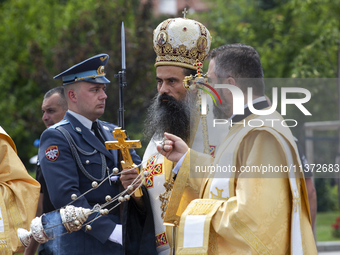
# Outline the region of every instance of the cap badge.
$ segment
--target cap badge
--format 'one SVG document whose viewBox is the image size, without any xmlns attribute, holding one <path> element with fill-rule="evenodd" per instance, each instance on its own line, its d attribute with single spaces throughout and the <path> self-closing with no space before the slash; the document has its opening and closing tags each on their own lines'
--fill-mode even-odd
<svg viewBox="0 0 340 255">
<path fill-rule="evenodd" d="M 104 66 L 100 66 L 97 70 L 97 74 L 100 75 L 104 74 Z"/>
</svg>

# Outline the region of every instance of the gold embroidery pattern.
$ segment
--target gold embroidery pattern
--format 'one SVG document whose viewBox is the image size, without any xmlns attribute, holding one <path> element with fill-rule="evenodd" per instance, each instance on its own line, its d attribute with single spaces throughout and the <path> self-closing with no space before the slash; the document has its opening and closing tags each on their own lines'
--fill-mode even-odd
<svg viewBox="0 0 340 255">
<path fill-rule="evenodd" d="M 194 49 L 191 49 L 188 56 L 190 57 L 188 58 L 194 58 L 197 54 L 197 48 L 192 48 Z"/>
<path fill-rule="evenodd" d="M 261 242 L 261 241 L 249 228 L 246 224 L 245 224 L 233 213 L 230 218 L 231 224 L 248 243 L 261 255 L 272 255 L 265 245 Z M 230 209 L 233 210 L 235 209 L 237 205 L 237 201 L 232 201 L 230 204 Z"/>
<path fill-rule="evenodd" d="M 181 215 L 177 215 L 178 211 L 178 208 L 183 205 L 182 197 L 184 193 L 185 187 L 187 183 L 189 177 L 190 171 L 186 171 L 185 169 L 189 169 L 191 155 L 188 152 L 188 154 L 185 158 L 182 164 L 183 171 L 181 170 L 178 174 L 176 180 L 174 184 L 174 187 L 172 192 L 168 203 L 167 206 L 164 217 L 164 222 L 171 223 L 175 223 L 175 221 L 179 222 L 180 216 Z M 187 206 L 186 204 L 185 207 Z"/>
<path fill-rule="evenodd" d="M 294 212 L 297 212 L 297 208 L 298 208 L 301 201 L 300 200 L 299 192 L 295 189 L 294 188 L 293 198 L 294 202 L 293 200 Z"/>
<path fill-rule="evenodd" d="M 162 32 L 162 30 L 166 30 L 169 24 L 172 19 L 167 19 L 169 20 L 164 21 L 160 29 Z"/>
<path fill-rule="evenodd" d="M 311 235 L 307 235 L 309 234 L 305 232 L 305 228 L 302 227 L 301 230 L 301 234 L 302 244 L 303 254 L 307 254 L 308 249 L 307 248 L 308 243 L 305 241 L 303 240 L 312 240 L 311 237 Z M 302 218 L 307 219 L 308 217 L 306 211 L 307 210 L 302 210 L 299 212 L 301 212 L 299 216 L 300 217 L 300 221 L 301 227 L 303 224 L 303 220 L 301 219 L 301 215 L 304 214 L 304 217 Z M 302 209 L 302 203 L 300 209 Z"/>
<path fill-rule="evenodd" d="M 164 61 L 168 60 L 166 61 L 172 61 L 186 63 L 192 65 L 196 62 L 194 60 L 187 57 L 179 56 L 163 55 L 165 56 L 158 56 L 156 60 L 156 62 Z M 181 58 L 181 62 L 180 60 Z"/>
<path fill-rule="evenodd" d="M 212 209 L 216 204 L 220 204 L 221 203 L 215 200 L 202 200 L 198 203 L 196 203 L 194 207 L 190 208 L 190 209 L 187 214 L 190 215 L 207 215 L 208 213 L 212 211 Z"/>
<path fill-rule="evenodd" d="M 202 24 L 198 23 L 194 23 L 197 24 L 200 28 L 201 35 L 205 36 L 206 38 L 207 34 L 206 31 Z"/>
<path fill-rule="evenodd" d="M 166 212 L 170 196 L 175 182 L 174 178 L 171 178 L 171 180 L 169 183 L 168 181 L 164 183 L 165 191 L 159 195 L 159 198 L 162 204 L 161 205 L 162 214 L 161 215 L 162 219 L 164 219 L 165 212 Z"/>
<path fill-rule="evenodd" d="M 278 198 L 275 205 L 273 209 L 266 212 L 263 218 L 263 221 L 259 223 L 260 225 L 258 232 L 258 236 L 265 236 L 268 231 L 271 231 L 273 224 L 277 225 L 278 223 L 276 219 L 281 218 L 280 215 L 286 208 L 288 203 L 289 203 L 287 195 L 287 190 L 282 189 L 279 194 Z M 280 246 L 284 243 L 284 239 L 287 237 L 287 233 L 289 233 L 290 221 L 287 217 L 281 223 L 276 233 L 272 236 L 270 244 L 267 244 L 267 248 L 270 250 L 275 250 L 275 246 Z M 254 208 L 256 208 L 256 204 L 254 204 Z M 287 245 L 289 246 L 289 241 Z M 287 210 L 290 211 L 290 209 Z"/>
<path fill-rule="evenodd" d="M 0 255 L 11 255 L 12 253 L 12 252 L 7 243 L 5 239 L 0 239 Z"/>
<path fill-rule="evenodd" d="M 202 129 L 203 140 L 204 148 L 204 152 L 205 154 L 209 154 L 210 150 L 209 143 L 208 132 L 207 119 L 206 115 L 200 114 Z M 202 97 L 199 97 L 198 103 L 201 109 L 202 101 Z M 197 69 L 198 75 L 200 74 L 199 69 L 198 67 Z"/>
<path fill-rule="evenodd" d="M 172 46 L 168 43 L 166 43 L 163 48 L 164 53 L 172 53 L 173 51 Z"/>
<path fill-rule="evenodd" d="M 205 60 L 206 56 L 202 53 L 198 54 L 197 60 L 198 59 L 202 62 Z"/>
<path fill-rule="evenodd" d="M 184 55 L 186 51 L 186 46 L 184 45 L 180 45 L 177 50 L 177 53 L 181 55 Z"/>
<path fill-rule="evenodd" d="M 0 233 L 0 255 L 12 255 L 11 240 L 11 233 L 8 228 L 9 227 L 8 211 L 6 210 L 7 206 L 4 201 L 2 196 L 0 194 L 0 206 L 2 213 L 2 219 L 4 224 L 5 232 Z M 10 197 L 12 197 L 12 194 L 10 194 Z"/>
<path fill-rule="evenodd" d="M 211 225 L 210 227 L 209 236 L 209 240 L 208 255 L 213 255 L 218 254 L 218 246 L 217 242 L 216 233 L 213 227 Z M 205 238 L 207 238 L 206 236 Z"/>
<path fill-rule="evenodd" d="M 215 187 L 217 191 L 217 195 L 215 195 L 212 191 L 210 192 L 212 196 L 211 198 L 214 199 L 223 200 L 227 200 L 230 198 L 226 197 L 227 198 L 222 197 L 222 195 L 223 189 L 219 189 L 216 187 Z"/>
<path fill-rule="evenodd" d="M 14 199 L 14 195 L 12 191 L 10 196 L 9 203 L 9 212 L 11 219 L 12 217 L 12 222 L 15 229 L 21 228 L 25 228 L 23 222 L 23 218 L 22 220 L 19 210 L 18 212 L 18 208 Z"/>
<path fill-rule="evenodd" d="M 158 56 L 156 59 L 156 63 L 162 61 L 170 59 L 166 58 L 158 58 L 166 55 L 175 56 L 178 58 L 172 59 L 177 62 L 187 63 L 191 65 L 194 64 L 194 59 L 199 59 L 202 63 L 208 55 L 205 52 L 208 46 L 208 42 L 206 37 L 207 35 L 205 28 L 201 24 L 197 23 L 195 24 L 199 25 L 201 32 L 201 36 L 198 38 L 196 47 L 194 47 L 191 49 L 187 49 L 187 46 L 183 45 L 173 48 L 171 44 L 167 42 L 168 35 L 162 30 L 166 30 L 168 25 L 171 20 L 166 20 L 168 21 L 163 22 L 162 26 L 160 30 L 161 31 L 158 35 L 158 37 L 163 34 L 166 39 L 159 43 L 159 39 L 157 40 L 157 44 L 154 47 L 155 51 Z"/>
<path fill-rule="evenodd" d="M 163 164 L 161 163 L 154 165 L 156 156 L 154 156 L 149 158 L 146 167 L 142 170 L 145 171 L 150 172 L 149 177 L 148 175 L 145 179 L 145 184 L 147 189 L 155 187 L 154 186 L 154 176 L 163 174 Z"/>
<path fill-rule="evenodd" d="M 155 51 L 157 54 L 156 63 L 161 61 L 170 60 L 170 59 L 176 62 L 178 62 L 187 63 L 191 65 L 195 64 L 195 60 L 193 59 L 198 59 L 202 62 L 205 60 L 206 56 L 204 53 L 199 53 L 198 49 L 196 47 L 190 50 L 187 49 L 186 46 L 182 45 L 175 49 L 169 44 L 167 43 L 161 47 L 157 45 L 156 44 Z"/>
<path fill-rule="evenodd" d="M 162 51 L 161 47 L 157 46 L 158 47 L 154 47 L 154 50 L 156 53 L 158 55 L 162 53 Z"/>
</svg>

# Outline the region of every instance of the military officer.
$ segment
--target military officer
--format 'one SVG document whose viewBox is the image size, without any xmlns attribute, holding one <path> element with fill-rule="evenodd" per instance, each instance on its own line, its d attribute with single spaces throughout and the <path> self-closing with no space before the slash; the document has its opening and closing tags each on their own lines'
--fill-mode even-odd
<svg viewBox="0 0 340 255">
<path fill-rule="evenodd" d="M 109 58 L 108 54 L 99 54 L 80 63 L 57 75 L 53 79 L 62 79 L 68 105 L 68 109 L 63 120 L 44 131 L 41 137 L 39 151 L 39 157 L 43 175 L 46 181 L 48 192 L 52 203 L 55 208 L 60 208 L 71 202 L 71 195 L 74 194 L 78 197 L 85 192 L 92 188 L 93 182 L 99 183 L 111 173 L 113 168 L 117 167 L 118 161 L 118 155 L 117 150 L 107 150 L 103 142 L 116 140 L 112 133 L 116 125 L 98 120 L 104 112 L 107 95 L 105 94 L 106 84 L 111 82 L 105 76 L 105 66 Z M 101 217 L 91 224 L 92 229 L 88 232 L 83 228 L 79 231 L 60 236 L 52 241 L 38 254 L 60 254 L 65 255 L 70 254 L 74 255 L 99 254 L 122 254 L 122 229 L 119 206 L 106 215 Z M 91 209 L 96 203 L 103 204 L 107 195 L 114 197 L 119 193 L 120 182 L 107 180 L 96 189 L 75 201 L 72 205 Z M 133 161 L 137 165 L 141 162 L 134 150 L 130 150 Z M 89 220 L 93 219 L 96 215 L 92 215 Z"/>
</svg>

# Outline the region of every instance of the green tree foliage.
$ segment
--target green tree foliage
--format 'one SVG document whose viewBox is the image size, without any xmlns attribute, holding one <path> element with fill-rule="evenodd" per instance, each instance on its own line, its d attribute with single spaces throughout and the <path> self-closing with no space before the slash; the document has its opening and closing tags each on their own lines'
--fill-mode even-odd
<svg viewBox="0 0 340 255">
<path fill-rule="evenodd" d="M 337 200 L 337 186 L 332 186 L 332 180 L 330 179 L 320 179 L 320 178 L 315 180 L 315 184 L 317 188 L 316 190 L 317 194 L 318 201 L 317 206 L 317 211 L 320 212 L 333 211 L 337 211 L 339 210 Z"/>
<path fill-rule="evenodd" d="M 58 44 L 53 48 L 54 54 L 53 58 L 54 68 L 58 73 L 64 70 L 73 64 L 81 61 L 92 55 L 102 52 L 107 52 L 110 56 L 110 60 L 106 69 L 107 77 L 111 82 L 107 89 L 108 98 L 106 107 L 106 111 L 102 119 L 115 123 L 117 122 L 117 112 L 119 104 L 118 99 L 118 94 L 119 90 L 118 81 L 114 76 L 121 68 L 121 21 L 124 21 L 126 33 L 126 53 L 127 75 L 127 86 L 124 90 L 125 112 L 125 116 L 126 128 L 135 140 L 142 138 L 142 122 L 144 118 L 145 109 L 149 104 L 150 100 L 155 93 L 154 73 L 152 73 L 155 54 L 152 48 L 152 33 L 154 25 L 151 13 L 152 7 L 150 3 L 137 9 L 139 1 L 115 1 L 102 0 L 95 8 L 83 10 L 77 18 L 71 15 L 71 21 L 69 26 L 63 29 L 58 40 Z M 70 10 L 70 14 L 74 12 L 74 10 Z"/>
<path fill-rule="evenodd" d="M 252 45 L 260 54 L 264 71 L 265 78 L 336 78 L 337 72 L 337 55 L 339 40 L 340 1 L 316 0 L 302 1 L 294 0 L 286 1 L 224 0 L 216 0 L 211 6 L 211 11 L 205 15 L 205 21 L 213 35 L 213 48 L 230 43 L 242 43 Z M 312 99 L 306 106 L 313 115 L 307 119 L 298 111 L 291 110 L 286 117 L 298 119 L 302 121 L 310 121 L 333 120 L 337 118 L 334 106 L 337 102 L 336 81 L 328 82 L 327 86 L 322 81 L 306 88 L 312 93 Z M 266 94 L 271 96 L 271 87 L 267 85 Z"/>
<path fill-rule="evenodd" d="M 53 87 L 61 85 L 59 81 L 53 80 L 53 76 L 75 64 L 99 53 L 108 53 L 110 58 L 106 73 L 111 83 L 108 88 L 107 110 L 102 119 L 115 123 L 117 119 L 118 99 L 118 82 L 114 74 L 121 70 L 121 45 L 120 41 L 121 21 L 125 22 L 126 36 L 127 80 L 128 85 L 124 92 L 126 127 L 134 139 L 141 138 L 142 122 L 145 112 L 150 100 L 155 94 L 154 70 L 153 66 L 155 57 L 152 47 L 152 30 L 158 23 L 154 19 L 151 13 L 152 9 L 151 0 L 144 5 L 140 5 L 138 0 L 125 1 L 121 0 L 114 1 L 104 0 L 70 0 L 66 1 L 42 0 L 29 1 L 23 0 L 14 1 L 1 1 L 0 6 L 0 88 L 2 92 L 0 96 L 0 112 L 1 126 L 9 133 L 16 143 L 20 157 L 29 168 L 28 159 L 37 153 L 37 149 L 33 147 L 33 142 L 45 128 L 41 120 L 41 104 L 44 93 Z"/>
<path fill-rule="evenodd" d="M 213 41 L 212 48 L 231 43 L 242 43 L 252 45 L 260 54 L 266 78 L 288 78 L 292 77 L 309 78 L 336 78 L 336 66 L 337 46 L 339 42 L 339 30 L 340 2 L 328 0 L 310 0 L 306 1 L 292 0 L 279 1 L 271 0 L 256 1 L 252 0 L 216 0 L 207 2 L 211 9 L 203 18 L 213 35 Z"/>
</svg>

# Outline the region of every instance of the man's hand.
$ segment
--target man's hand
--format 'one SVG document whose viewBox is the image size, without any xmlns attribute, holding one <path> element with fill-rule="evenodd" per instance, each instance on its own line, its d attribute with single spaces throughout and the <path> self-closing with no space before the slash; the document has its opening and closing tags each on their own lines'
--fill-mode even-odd
<svg viewBox="0 0 340 255">
<path fill-rule="evenodd" d="M 138 180 L 133 186 L 133 190 L 134 190 L 139 187 L 141 183 L 141 179 L 139 174 L 138 173 L 137 169 L 134 169 L 130 170 L 123 170 L 121 173 L 120 179 L 122 184 L 124 188 L 124 189 L 128 189 L 128 185 L 129 187 L 135 179 L 138 178 Z M 130 193 L 133 191 L 131 190 L 127 191 Z"/>
<path fill-rule="evenodd" d="M 189 148 L 185 142 L 180 138 L 174 135 L 165 132 L 164 134 L 167 139 L 168 140 L 165 140 L 163 145 L 157 145 L 157 149 L 159 153 L 160 153 L 168 159 L 174 162 L 178 162 L 181 158 L 188 150 Z"/>
<path fill-rule="evenodd" d="M 133 190 L 128 190 L 128 192 L 129 194 L 141 185 L 141 177 L 138 173 L 138 172 L 136 168 L 131 170 L 123 170 L 121 173 L 120 180 L 125 190 L 128 189 L 128 188 L 137 177 L 138 179 L 138 180 L 133 186 Z M 132 196 L 137 205 L 139 209 L 143 210 L 144 209 L 144 205 L 142 197 L 137 197 L 133 194 Z"/>
</svg>

